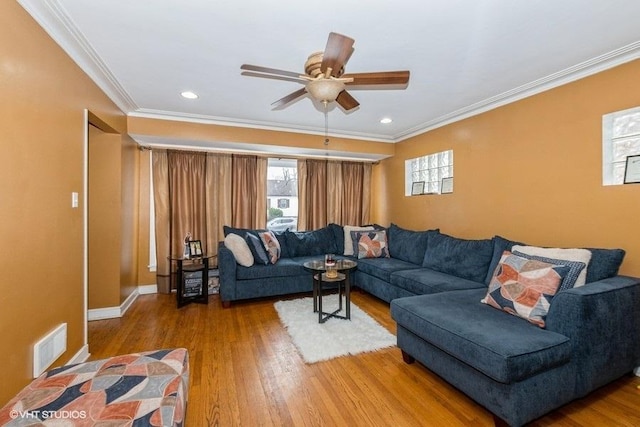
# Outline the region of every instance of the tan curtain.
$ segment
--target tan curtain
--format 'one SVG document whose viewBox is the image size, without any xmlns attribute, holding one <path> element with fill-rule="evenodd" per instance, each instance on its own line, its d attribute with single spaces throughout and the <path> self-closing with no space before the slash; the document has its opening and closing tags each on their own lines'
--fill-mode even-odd
<svg viewBox="0 0 640 427">
<path fill-rule="evenodd" d="M 183 254 L 185 236 L 189 232 L 193 240 L 200 240 L 206 242 L 206 154 L 175 151 L 169 151 L 168 156 L 171 226 L 171 255 L 179 255 Z M 209 247 L 203 247 L 204 252 L 208 251 Z"/>
<path fill-rule="evenodd" d="M 298 215 L 297 230 L 307 230 L 307 207 L 306 201 L 308 197 L 307 180 L 307 163 L 305 159 L 297 159 L 298 193 Z"/>
<path fill-rule="evenodd" d="M 327 182 L 327 222 L 330 223 L 343 224 L 343 215 L 344 189 L 342 169 L 342 162 L 330 161 L 327 165 L 327 175 L 329 178 Z"/>
<path fill-rule="evenodd" d="M 256 161 L 256 173 L 255 177 L 256 187 L 256 203 L 254 217 L 255 228 L 262 229 L 266 227 L 267 215 L 267 183 L 268 159 L 264 158 L 258 157 Z"/>
<path fill-rule="evenodd" d="M 169 253 L 170 239 L 170 224 L 169 191 L 168 163 L 166 150 L 152 150 L 152 168 L 154 199 L 155 231 L 156 237 L 157 281 L 158 291 L 164 293 L 169 293 L 169 263 L 167 257 Z"/>
<path fill-rule="evenodd" d="M 208 153 L 206 157 L 206 227 L 207 231 L 206 236 L 206 244 L 208 254 L 217 255 L 218 243 L 224 239 L 223 230 L 223 225 L 228 225 L 232 223 L 231 206 L 231 182 L 232 156 L 227 154 L 218 154 Z M 217 261 L 212 263 L 217 266 Z"/>
<path fill-rule="evenodd" d="M 312 230 L 324 227 L 327 223 L 327 162 L 323 160 L 306 160 L 307 173 L 305 178 L 307 194 L 302 206 L 306 211 L 306 226 L 305 230 Z"/>
<path fill-rule="evenodd" d="M 267 159 L 261 158 L 254 156 L 244 156 L 234 155 L 232 159 L 232 226 L 242 228 L 264 228 L 266 224 L 266 220 L 267 212 L 266 207 L 267 191 L 266 187 L 267 171 Z"/>
<path fill-rule="evenodd" d="M 310 230 L 320 228 L 331 222 L 343 225 L 357 225 L 368 224 L 370 219 L 370 202 L 371 164 L 363 163 L 314 160 L 298 160 L 298 193 L 299 201 L 298 230 Z"/>
</svg>

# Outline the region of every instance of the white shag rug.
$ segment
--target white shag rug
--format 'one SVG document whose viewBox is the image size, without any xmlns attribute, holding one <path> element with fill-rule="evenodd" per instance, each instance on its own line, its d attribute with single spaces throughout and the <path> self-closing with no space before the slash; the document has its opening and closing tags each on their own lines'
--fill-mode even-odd
<svg viewBox="0 0 640 427">
<path fill-rule="evenodd" d="M 360 353 L 374 351 L 396 345 L 396 337 L 379 324 L 351 301 L 351 320 L 330 318 L 323 324 L 318 323 L 318 313 L 313 313 L 313 298 L 307 297 L 293 300 L 278 301 L 274 305 L 281 321 L 287 330 L 299 352 L 306 363 L 313 363 L 349 354 L 354 355 Z M 337 294 L 323 297 L 323 312 L 332 312 L 338 308 Z M 339 314 L 344 316 L 344 304 L 343 309 Z"/>
</svg>

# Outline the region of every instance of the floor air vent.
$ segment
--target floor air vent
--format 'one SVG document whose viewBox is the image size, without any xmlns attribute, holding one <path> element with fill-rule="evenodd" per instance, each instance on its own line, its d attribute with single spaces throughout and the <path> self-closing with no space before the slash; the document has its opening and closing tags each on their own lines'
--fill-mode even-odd
<svg viewBox="0 0 640 427">
<path fill-rule="evenodd" d="M 67 335 L 67 324 L 63 323 L 49 333 L 35 344 L 33 348 L 33 377 L 36 378 L 41 374 L 61 355 L 66 351 Z"/>
</svg>

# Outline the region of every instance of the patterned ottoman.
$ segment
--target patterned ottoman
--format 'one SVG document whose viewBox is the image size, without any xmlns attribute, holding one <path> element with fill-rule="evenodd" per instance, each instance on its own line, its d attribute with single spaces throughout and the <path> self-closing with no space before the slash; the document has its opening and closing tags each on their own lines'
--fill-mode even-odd
<svg viewBox="0 0 640 427">
<path fill-rule="evenodd" d="M 117 356 L 107 359 L 60 367 L 44 373 L 25 388 L 0 411 L 0 426 L 50 425 L 81 426 L 183 426 L 188 392 L 189 371 L 188 354 L 186 348 L 161 350 Z"/>
</svg>

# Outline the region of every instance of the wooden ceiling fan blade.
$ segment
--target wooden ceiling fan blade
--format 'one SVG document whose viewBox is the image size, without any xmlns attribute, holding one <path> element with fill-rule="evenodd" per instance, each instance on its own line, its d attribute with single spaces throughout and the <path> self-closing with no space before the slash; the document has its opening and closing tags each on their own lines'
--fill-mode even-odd
<svg viewBox="0 0 640 427">
<path fill-rule="evenodd" d="M 307 93 L 306 88 L 302 88 L 272 103 L 273 109 L 279 109 L 284 108 L 288 104 L 299 98 L 303 96 Z"/>
<path fill-rule="evenodd" d="M 342 72 L 344 66 L 352 54 L 353 50 L 354 39 L 348 37 L 337 33 L 331 32 L 328 39 L 324 52 L 321 66 L 321 70 L 324 74 L 330 69 L 330 76 L 339 77 Z"/>
<path fill-rule="evenodd" d="M 373 72 L 367 73 L 348 73 L 341 76 L 344 78 L 353 78 L 353 81 L 345 84 L 349 86 L 360 86 L 383 85 L 407 85 L 410 77 L 410 71 L 403 71 Z"/>
<path fill-rule="evenodd" d="M 304 84 L 308 81 L 300 78 L 296 78 L 277 75 L 260 73 L 249 71 L 244 71 L 240 75 L 246 76 L 263 78 L 277 80 L 294 82 Z"/>
<path fill-rule="evenodd" d="M 360 105 L 358 101 L 354 98 L 345 90 L 343 90 L 336 99 L 336 101 L 344 110 L 348 111 L 354 109 Z"/>
<path fill-rule="evenodd" d="M 299 78 L 301 73 L 299 73 L 271 68 L 253 65 L 247 64 L 243 64 L 240 68 L 243 70 L 269 74 L 284 76 L 288 77 Z"/>
</svg>

